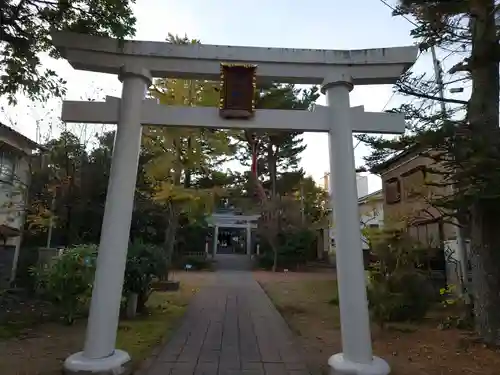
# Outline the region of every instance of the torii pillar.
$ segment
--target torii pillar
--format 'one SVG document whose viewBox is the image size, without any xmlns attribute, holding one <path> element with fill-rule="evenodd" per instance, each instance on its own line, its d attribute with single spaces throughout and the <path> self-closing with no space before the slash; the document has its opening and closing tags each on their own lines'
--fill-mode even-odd
<svg viewBox="0 0 500 375">
<path fill-rule="evenodd" d="M 391 371 L 389 366 L 383 359 L 372 356 L 372 350 L 365 277 L 362 252 L 361 231 L 359 224 L 359 214 L 356 181 L 354 152 L 352 138 L 352 128 L 349 93 L 353 89 L 352 78 L 344 73 L 326 77 L 320 90 L 326 95 L 329 112 L 328 122 L 331 126 L 329 133 L 330 176 L 332 176 L 330 187 L 330 201 L 332 210 L 333 220 L 336 226 L 336 262 L 341 326 L 342 346 L 343 352 L 330 357 L 328 363 L 332 370 L 331 374 L 378 375 L 387 375 Z"/>
<path fill-rule="evenodd" d="M 118 77 L 123 84 L 121 101 L 118 114 L 118 126 L 116 131 L 101 234 L 93 289 L 84 347 L 83 351 L 74 354 L 67 358 L 64 365 L 67 372 L 72 373 L 102 374 L 111 372 L 118 374 L 124 373 L 130 364 L 130 355 L 124 351 L 115 348 L 120 306 L 129 239 L 131 220 L 132 215 L 142 132 L 141 119 L 142 106 L 147 88 L 151 81 L 151 76 L 147 70 L 131 66 L 124 66 Z"/>
</svg>

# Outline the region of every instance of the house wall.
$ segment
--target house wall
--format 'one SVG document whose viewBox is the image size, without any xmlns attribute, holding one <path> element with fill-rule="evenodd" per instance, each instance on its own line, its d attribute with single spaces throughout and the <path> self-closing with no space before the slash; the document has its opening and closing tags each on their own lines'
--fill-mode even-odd
<svg viewBox="0 0 500 375">
<path fill-rule="evenodd" d="M 24 213 L 27 190 L 30 178 L 30 171 L 29 156 L 32 152 L 31 148 L 24 141 L 15 139 L 8 132 L 0 131 L 0 156 L 3 152 L 14 151 L 9 153 L 9 158 L 12 158 L 14 165 L 14 178 L 12 183 L 0 181 L 0 225 L 5 225 L 17 229 L 21 229 L 24 223 Z M 19 240 L 18 236 L 7 240 L 6 245 L 16 245 Z"/>
<path fill-rule="evenodd" d="M 440 175 L 420 172 L 418 168 L 428 166 L 433 163 L 432 159 L 413 155 L 408 155 L 381 172 L 382 183 L 384 222 L 388 226 L 412 225 L 418 223 L 435 220 L 439 220 L 442 216 L 441 212 L 428 203 L 431 199 L 448 194 L 447 188 L 431 186 L 428 186 L 424 183 L 438 183 L 442 178 Z M 400 197 L 398 201 L 392 203 L 388 201 L 387 191 L 389 182 L 398 179 L 400 186 Z M 455 228 L 450 223 L 442 223 L 442 229 L 443 241 L 455 237 Z M 421 178 L 413 173 L 422 174 Z"/>
<path fill-rule="evenodd" d="M 21 231 L 24 224 L 26 203 L 27 191 L 31 176 L 30 169 L 30 156 L 32 153 L 33 144 L 25 139 L 14 131 L 1 125 L 0 128 L 0 224 Z M 0 285 L 7 286 L 15 277 L 21 242 L 21 235 L 4 238 L 0 242 Z M 5 166 L 13 165 L 13 173 L 6 173 L 7 170 Z"/>
<path fill-rule="evenodd" d="M 24 213 L 27 190 L 29 179 L 29 162 L 24 158 L 19 158 L 16 159 L 14 174 L 15 172 L 15 179 L 19 179 L 19 181 L 15 180 L 12 184 L 3 182 L 0 181 L 0 223 L 16 229 L 21 229 L 24 222 Z M 10 240 L 8 242 L 9 245 Z"/>
</svg>

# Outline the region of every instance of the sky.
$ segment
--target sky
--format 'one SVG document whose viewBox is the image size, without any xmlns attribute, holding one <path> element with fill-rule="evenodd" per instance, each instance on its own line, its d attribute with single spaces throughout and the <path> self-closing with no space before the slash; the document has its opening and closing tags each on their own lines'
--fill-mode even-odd
<svg viewBox="0 0 500 375">
<path fill-rule="evenodd" d="M 137 19 L 135 40 L 164 41 L 168 33 L 188 36 L 207 44 L 319 49 L 357 49 L 390 47 L 412 45 L 415 41 L 409 36 L 413 25 L 402 17 L 392 17 L 390 9 L 379 0 L 319 0 L 306 4 L 298 0 L 255 0 L 249 1 L 219 0 L 204 1 L 200 0 L 137 0 L 133 8 Z M 33 103 L 21 98 L 18 107 L 10 108 L 1 100 L 2 110 L 0 120 L 33 139 L 37 139 L 37 123 L 41 135 L 47 134 L 51 125 L 53 134 L 58 132 L 56 124 L 60 111 L 60 101 L 52 100 L 42 105 Z M 74 71 L 65 60 L 44 59 L 44 63 L 48 64 L 67 80 L 67 100 L 101 99 L 108 95 L 119 96 L 121 85 L 116 76 L 98 73 Z M 366 111 L 381 111 L 396 107 L 408 99 L 393 94 L 392 85 L 355 87 L 351 94 L 351 106 L 364 105 Z M 329 170 L 327 134 L 307 133 L 303 136 L 307 147 L 302 156 L 302 168 L 319 182 L 324 173 Z M 425 55 L 418 59 L 414 69 L 418 71 L 432 71 L 430 56 Z M 103 129 L 99 124 L 91 127 L 71 127 L 89 137 Z M 355 150 L 357 167 L 363 164 L 362 156 L 369 154 L 368 148 L 360 143 Z M 381 188 L 380 178 L 369 175 L 369 192 Z M 322 95 L 316 103 L 325 105 L 325 99 Z"/>
</svg>

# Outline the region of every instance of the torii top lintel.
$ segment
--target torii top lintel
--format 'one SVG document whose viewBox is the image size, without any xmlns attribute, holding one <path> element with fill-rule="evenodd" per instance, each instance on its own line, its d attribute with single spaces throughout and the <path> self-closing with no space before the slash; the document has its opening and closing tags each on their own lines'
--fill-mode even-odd
<svg viewBox="0 0 500 375">
<path fill-rule="evenodd" d="M 153 77 L 219 79 L 221 62 L 258 64 L 258 81 L 262 80 L 303 84 L 321 84 L 324 78 L 336 71 L 350 74 L 355 85 L 390 84 L 396 82 L 400 75 L 410 68 L 416 60 L 418 49 L 414 46 L 356 50 L 324 50 L 277 48 L 224 46 L 200 44 L 190 45 L 177 45 L 164 42 L 133 41 L 127 40 L 120 42 L 115 39 L 68 32 L 53 32 L 52 37 L 54 45 L 75 69 L 107 73 L 118 74 L 121 66 L 131 64 L 148 69 Z"/>
</svg>

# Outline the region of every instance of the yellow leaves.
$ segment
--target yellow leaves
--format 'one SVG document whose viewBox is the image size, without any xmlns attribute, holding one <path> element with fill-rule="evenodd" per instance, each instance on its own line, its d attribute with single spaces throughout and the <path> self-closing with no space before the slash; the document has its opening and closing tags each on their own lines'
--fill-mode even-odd
<svg viewBox="0 0 500 375">
<path fill-rule="evenodd" d="M 154 200 L 161 202 L 173 201 L 178 202 L 183 202 L 191 200 L 193 196 L 189 189 L 185 189 L 180 186 L 176 186 L 169 182 L 162 182 L 156 190 L 153 197 Z"/>
<path fill-rule="evenodd" d="M 185 188 L 182 186 L 174 185 L 169 182 L 163 182 L 157 187 L 153 197 L 153 199 L 160 203 L 166 204 L 169 202 L 175 203 L 182 206 L 182 209 L 188 211 L 192 209 L 197 210 L 201 209 L 206 212 L 211 212 L 215 204 L 215 197 L 223 192 L 223 189 L 214 188 L 212 189 L 203 189 Z"/>
<path fill-rule="evenodd" d="M 160 203 L 167 204 L 175 203 L 184 210 L 211 210 L 215 203 L 216 196 L 224 193 L 219 189 L 204 189 L 184 188 L 182 179 L 197 178 L 214 167 L 222 157 L 233 153 L 229 133 L 225 131 L 210 131 L 206 129 L 195 128 L 163 127 L 152 127 L 144 126 L 143 131 L 143 148 L 147 154 L 152 156 L 145 166 L 146 180 L 154 187 L 153 199 Z M 150 90 L 149 95 L 157 99 L 160 104 L 171 106 L 210 106 L 217 107 L 219 101 L 218 82 L 213 82 L 198 80 L 168 79 L 157 79 Z"/>
<path fill-rule="evenodd" d="M 218 106 L 219 98 L 218 87 L 220 83 L 201 80 L 167 79 L 156 79 L 153 85 L 154 89 L 149 92 L 151 96 L 159 100 L 160 103 L 165 105 L 180 106 Z"/>
<path fill-rule="evenodd" d="M 49 226 L 51 218 L 53 219 L 53 225 L 56 225 L 57 216 L 53 215 L 51 211 L 38 202 L 34 202 L 31 207 L 32 213 L 26 215 L 26 221 L 28 225 L 28 229 L 34 231 L 42 231 Z"/>
<path fill-rule="evenodd" d="M 175 162 L 176 158 L 175 154 L 167 152 L 162 152 L 156 157 L 147 163 L 144 168 L 148 178 L 154 181 L 165 181 L 171 178 L 173 171 L 175 167 Z"/>
</svg>

